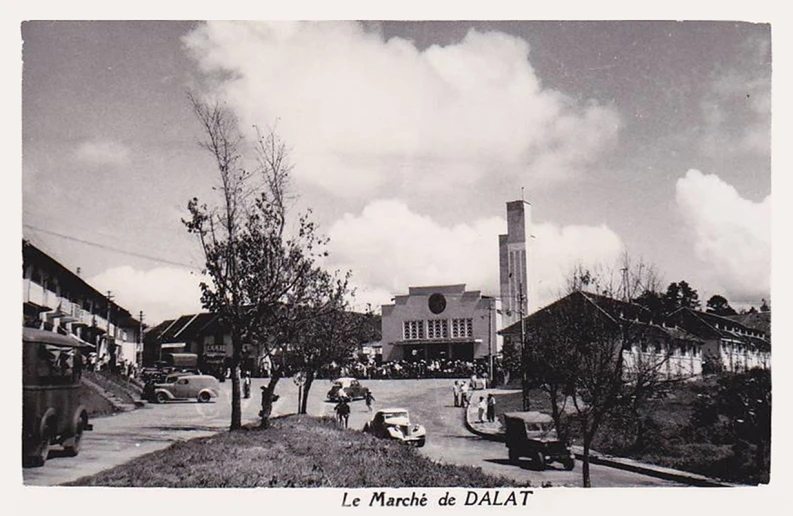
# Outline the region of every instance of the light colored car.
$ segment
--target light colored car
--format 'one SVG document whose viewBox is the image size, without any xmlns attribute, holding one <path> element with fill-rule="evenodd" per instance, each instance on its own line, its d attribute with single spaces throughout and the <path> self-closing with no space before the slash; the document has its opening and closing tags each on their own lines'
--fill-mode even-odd
<svg viewBox="0 0 793 516">
<path fill-rule="evenodd" d="M 333 401 L 338 401 L 343 397 L 349 400 L 364 399 L 369 391 L 367 387 L 362 386 L 357 379 L 349 377 L 342 377 L 333 381 L 332 386 L 327 395 L 328 400 Z"/>
<path fill-rule="evenodd" d="M 379 438 L 394 439 L 419 447 L 425 446 L 426 438 L 426 430 L 422 425 L 411 423 L 408 410 L 403 408 L 385 408 L 377 411 L 371 421 L 367 422 L 362 430 L 366 433 L 369 433 Z"/>
<path fill-rule="evenodd" d="M 194 399 L 200 402 L 204 403 L 218 397 L 220 388 L 218 380 L 214 376 L 208 375 L 194 375 L 180 373 L 167 376 L 164 383 L 156 383 L 151 387 L 149 395 L 151 400 L 160 403 L 175 400 L 187 400 Z"/>
</svg>

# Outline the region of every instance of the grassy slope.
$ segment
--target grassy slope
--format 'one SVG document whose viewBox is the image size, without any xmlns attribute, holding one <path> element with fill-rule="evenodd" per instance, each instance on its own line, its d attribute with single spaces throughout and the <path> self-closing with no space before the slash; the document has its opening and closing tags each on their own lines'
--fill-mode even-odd
<svg viewBox="0 0 793 516">
<path fill-rule="evenodd" d="M 165 450 L 140 457 L 129 463 L 75 482 L 69 485 L 129 487 L 334 487 L 338 488 L 373 487 L 495 487 L 517 485 L 510 479 L 486 475 L 478 468 L 438 464 L 421 455 L 414 449 L 397 442 L 376 439 L 369 435 L 337 427 L 332 420 L 311 418 L 306 415 L 273 419 L 271 428 L 264 430 L 255 428 L 177 443 Z"/>
</svg>

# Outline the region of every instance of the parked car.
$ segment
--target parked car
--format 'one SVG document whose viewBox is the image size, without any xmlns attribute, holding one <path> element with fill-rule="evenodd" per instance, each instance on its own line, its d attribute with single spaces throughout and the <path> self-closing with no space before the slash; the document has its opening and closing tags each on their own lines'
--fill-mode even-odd
<svg viewBox="0 0 793 516">
<path fill-rule="evenodd" d="M 411 423 L 409 416 L 408 410 L 403 408 L 385 408 L 377 411 L 372 419 L 366 423 L 363 429 L 364 433 L 369 433 L 379 438 L 392 439 L 401 441 L 419 447 L 425 446 L 426 438 L 426 429 L 421 425 Z"/>
<path fill-rule="evenodd" d="M 510 462 L 518 465 L 521 457 L 529 457 L 537 469 L 544 470 L 547 464 L 553 462 L 560 462 L 566 470 L 573 470 L 575 462 L 575 458 L 568 444 L 560 441 L 551 416 L 540 412 L 531 411 L 527 412 L 513 412 L 504 414 L 506 433 L 505 437 Z"/>
<path fill-rule="evenodd" d="M 362 386 L 357 379 L 348 377 L 342 377 L 334 381 L 327 395 L 328 401 L 338 401 L 344 396 L 347 400 L 364 399 L 369 391 L 367 387 Z"/>
<path fill-rule="evenodd" d="M 186 400 L 195 399 L 200 402 L 204 403 L 218 397 L 220 388 L 218 380 L 214 377 L 210 375 L 197 375 L 180 373 L 176 373 L 167 376 L 164 382 L 148 384 L 147 388 L 144 392 L 145 397 L 153 402 L 162 403 L 175 400 Z"/>
<path fill-rule="evenodd" d="M 23 416 L 22 438 L 23 466 L 42 466 L 47 460 L 51 445 L 56 444 L 62 445 L 67 456 L 76 456 L 80 450 L 84 431 L 93 430 L 89 422 L 87 408 L 81 404 L 80 393 L 82 366 L 81 352 L 93 347 L 68 336 L 37 329 L 23 328 L 22 346 Z"/>
</svg>

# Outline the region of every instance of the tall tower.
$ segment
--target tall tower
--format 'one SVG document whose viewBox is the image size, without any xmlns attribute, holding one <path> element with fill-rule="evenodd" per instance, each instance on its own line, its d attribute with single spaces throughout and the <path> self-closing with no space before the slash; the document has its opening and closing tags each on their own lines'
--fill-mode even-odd
<svg viewBox="0 0 793 516">
<path fill-rule="evenodd" d="M 531 227 L 531 205 L 522 199 L 506 203 L 507 211 L 507 235 L 499 235 L 500 296 L 501 295 L 504 328 L 519 321 L 521 312 L 525 317 L 528 312 L 528 286 L 529 280 L 527 266 L 527 232 Z"/>
</svg>

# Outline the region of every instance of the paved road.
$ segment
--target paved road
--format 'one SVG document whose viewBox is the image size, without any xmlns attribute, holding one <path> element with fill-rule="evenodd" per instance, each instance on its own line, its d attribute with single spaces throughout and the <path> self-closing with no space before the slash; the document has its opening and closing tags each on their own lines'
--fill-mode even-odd
<svg viewBox="0 0 793 516">
<path fill-rule="evenodd" d="M 23 469 L 23 480 L 26 485 L 55 485 L 74 480 L 126 462 L 135 457 L 167 447 L 173 442 L 212 434 L 227 428 L 230 415 L 230 382 L 224 382 L 219 400 L 209 404 L 190 402 L 150 405 L 134 411 L 93 420 L 94 431 L 85 433 L 82 451 L 78 457 L 68 458 L 53 452 L 44 467 Z M 572 472 L 552 469 L 541 472 L 509 465 L 503 443 L 485 441 L 473 436 L 463 427 L 461 410 L 453 407 L 449 380 L 418 380 L 412 381 L 372 380 L 362 382 L 370 387 L 376 399 L 375 407 L 402 406 L 409 409 L 414 420 L 427 428 L 428 442 L 421 452 L 434 460 L 481 467 L 486 472 L 506 476 L 538 486 L 549 481 L 555 486 L 580 486 L 580 462 Z M 676 484 L 638 474 L 592 465 L 593 486 L 648 486 Z M 297 388 L 289 378 L 279 382 L 276 392 L 282 396 L 274 406 L 274 415 L 296 413 Z M 326 402 L 324 398 L 330 384 L 327 380 L 314 382 L 307 411 L 314 415 L 332 415 L 334 404 Z M 267 380 L 254 378 L 252 399 L 242 400 L 243 420 L 252 422 L 258 420 L 259 388 Z M 361 429 L 371 415 L 361 400 L 351 404 L 350 429 Z"/>
</svg>

